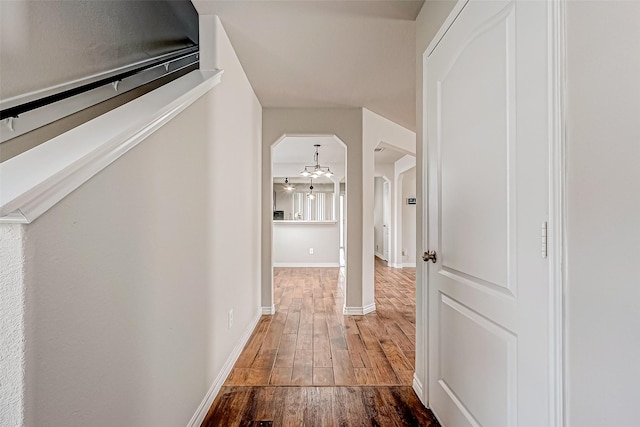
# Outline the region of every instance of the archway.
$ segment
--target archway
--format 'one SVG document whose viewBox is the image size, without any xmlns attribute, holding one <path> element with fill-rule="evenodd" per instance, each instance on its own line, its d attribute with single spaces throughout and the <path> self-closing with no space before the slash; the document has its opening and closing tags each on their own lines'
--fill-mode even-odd
<svg viewBox="0 0 640 427">
<path fill-rule="evenodd" d="M 346 225 L 346 156 L 347 145 L 334 135 L 284 135 L 271 145 L 271 175 L 273 216 L 271 221 L 272 249 L 271 257 L 272 277 L 271 287 L 273 292 L 273 269 L 281 267 L 340 267 L 339 291 L 344 295 L 346 284 L 346 254 L 348 242 L 345 237 Z M 325 174 L 309 174 L 319 167 Z M 307 169 L 310 173 L 300 174 Z"/>
</svg>

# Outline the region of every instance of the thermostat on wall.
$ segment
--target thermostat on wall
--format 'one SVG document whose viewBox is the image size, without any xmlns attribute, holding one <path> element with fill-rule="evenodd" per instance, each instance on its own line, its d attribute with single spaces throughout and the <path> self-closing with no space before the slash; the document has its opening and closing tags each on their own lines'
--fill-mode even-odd
<svg viewBox="0 0 640 427">
<path fill-rule="evenodd" d="M 416 203 L 416 198 L 407 198 L 407 204 L 412 205 L 412 204 L 415 205 Z"/>
</svg>

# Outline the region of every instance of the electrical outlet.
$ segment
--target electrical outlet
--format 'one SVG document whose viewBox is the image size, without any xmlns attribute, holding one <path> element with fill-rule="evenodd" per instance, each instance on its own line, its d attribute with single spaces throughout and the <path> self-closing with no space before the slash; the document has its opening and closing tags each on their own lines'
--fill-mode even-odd
<svg viewBox="0 0 640 427">
<path fill-rule="evenodd" d="M 312 255 L 314 254 L 314 250 L 313 248 L 309 248 L 309 254 Z"/>
<path fill-rule="evenodd" d="M 228 313 L 228 329 L 230 329 L 233 327 L 234 317 L 233 309 L 230 309 Z"/>
</svg>

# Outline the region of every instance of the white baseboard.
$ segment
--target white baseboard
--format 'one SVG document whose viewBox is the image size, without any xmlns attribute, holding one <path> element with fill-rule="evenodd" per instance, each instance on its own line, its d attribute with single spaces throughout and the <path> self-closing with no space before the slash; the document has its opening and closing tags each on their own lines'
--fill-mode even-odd
<svg viewBox="0 0 640 427">
<path fill-rule="evenodd" d="M 309 267 L 313 268 L 313 267 L 317 268 L 328 267 L 340 267 L 339 262 L 323 263 L 309 263 L 311 262 L 295 263 L 284 262 L 282 263 L 273 263 L 273 267 L 287 267 L 292 268 Z"/>
<path fill-rule="evenodd" d="M 404 266 L 400 263 L 396 263 L 392 264 L 389 264 L 389 267 L 401 269 Z"/>
<path fill-rule="evenodd" d="M 374 255 L 377 257 L 383 260 L 385 260 L 384 254 L 380 253 L 377 250 L 376 252 L 375 250 Z"/>
<path fill-rule="evenodd" d="M 372 312 L 376 310 L 376 308 L 375 303 L 362 307 L 350 307 L 344 306 L 343 310 L 343 314 L 346 315 L 364 315 Z"/>
<path fill-rule="evenodd" d="M 363 307 L 363 314 L 367 314 L 376 311 L 376 307 L 375 303 L 373 303 L 367 306 Z"/>
<path fill-rule="evenodd" d="M 421 382 L 418 378 L 414 372 L 413 381 L 413 389 L 419 398 L 419 399 L 424 406 L 427 407 L 427 402 L 424 401 L 424 397 L 423 386 Z"/>
<path fill-rule="evenodd" d="M 270 306 L 272 307 L 262 307 L 261 310 L 261 314 L 264 315 L 271 315 L 275 314 L 276 310 L 275 305 Z"/>
<path fill-rule="evenodd" d="M 247 328 L 220 371 L 192 418 L 187 425 L 187 427 L 200 427 L 210 408 L 214 400 L 228 376 L 249 339 L 262 315 L 262 310 L 259 310 Z"/>
<path fill-rule="evenodd" d="M 404 267 L 410 268 L 414 268 L 416 267 L 416 263 L 414 262 L 412 263 L 404 263 L 402 264 L 402 268 L 406 268 Z"/>
</svg>

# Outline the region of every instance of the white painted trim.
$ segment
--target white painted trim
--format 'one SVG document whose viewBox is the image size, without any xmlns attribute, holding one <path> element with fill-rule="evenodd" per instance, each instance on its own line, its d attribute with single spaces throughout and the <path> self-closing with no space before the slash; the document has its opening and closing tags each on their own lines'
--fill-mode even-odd
<svg viewBox="0 0 640 427">
<path fill-rule="evenodd" d="M 375 303 L 362 307 L 350 307 L 344 306 L 343 310 L 343 314 L 346 315 L 365 315 L 369 313 L 374 312 L 376 309 Z"/>
<path fill-rule="evenodd" d="M 416 263 L 414 262 L 412 263 L 404 263 L 402 264 L 402 268 L 416 268 Z"/>
<path fill-rule="evenodd" d="M 214 400 L 223 385 L 241 353 L 252 334 L 256 326 L 262 315 L 262 310 L 259 309 L 255 316 L 244 332 L 239 341 L 228 358 L 199 406 L 189 422 L 186 427 L 200 427 Z"/>
<path fill-rule="evenodd" d="M 566 171 L 565 145 L 566 129 L 565 97 L 566 85 L 566 41 L 565 0 L 548 1 L 549 51 L 549 139 L 549 169 L 550 173 L 548 249 L 549 263 L 549 368 L 549 427 L 561 427 L 567 425 L 564 407 L 566 396 L 565 384 L 564 333 L 564 287 L 566 270 L 564 263 L 565 257 L 566 207 L 566 185 L 565 181 Z"/>
<path fill-rule="evenodd" d="M 363 307 L 363 314 L 367 315 L 366 314 L 376 311 L 376 307 L 375 303 L 373 303 Z"/>
<path fill-rule="evenodd" d="M 433 51 L 437 46 L 446 33 L 449 29 L 469 0 L 458 0 L 458 1 L 432 40 L 423 54 L 423 58 L 425 59 L 430 56 Z M 425 69 L 423 67 L 423 72 Z M 423 108 L 423 112 L 425 111 Z M 424 95 L 424 89 L 423 92 Z"/>
<path fill-rule="evenodd" d="M 29 222 L 20 211 L 15 211 L 5 216 L 0 216 L 0 224 L 7 223 L 23 224 L 27 224 Z"/>
<path fill-rule="evenodd" d="M 428 297 L 429 288 L 428 271 L 427 263 L 422 263 L 416 269 L 416 336 L 415 375 L 422 387 L 423 394 L 421 398 L 425 406 L 429 407 L 429 369 L 428 336 L 429 322 Z M 428 154 L 427 127 L 427 89 L 426 80 L 428 54 L 429 50 L 425 50 L 422 55 L 422 92 L 422 118 L 422 131 L 420 140 L 415 142 L 422 145 L 422 158 L 416 158 L 416 186 L 420 179 L 421 189 L 418 200 L 421 205 L 417 213 L 416 221 L 420 221 L 422 226 L 421 236 L 417 236 L 416 243 L 418 253 L 428 250 L 428 178 L 429 170 L 427 158 Z M 440 38 L 445 33 L 439 30 Z M 421 175 L 418 175 L 418 169 L 421 169 Z M 431 43 L 436 40 L 435 37 Z"/>
<path fill-rule="evenodd" d="M 418 248 L 418 253 L 428 250 L 428 185 L 429 167 L 428 163 L 427 118 L 428 111 L 427 104 L 427 66 L 428 58 L 440 42 L 469 0 L 458 0 L 450 13 L 422 55 L 422 74 L 421 78 L 423 83 L 422 101 L 422 119 L 423 126 L 421 138 L 416 144 L 422 144 L 422 159 L 416 159 L 416 168 L 421 161 L 422 175 L 415 178 L 421 179 L 422 189 L 418 199 L 422 206 L 422 217 L 416 220 L 422 220 L 423 231 L 420 242 L 415 242 L 422 245 L 422 249 Z M 430 377 L 433 373 L 430 370 L 428 347 L 429 337 L 429 317 L 428 298 L 429 292 L 428 267 L 426 263 L 420 263 L 420 268 L 416 267 L 416 352 L 415 356 L 416 366 L 416 372 L 421 372 L 425 375 L 421 382 L 419 377 L 415 376 L 419 383 L 423 383 L 421 401 L 429 408 L 429 391 Z"/>
<path fill-rule="evenodd" d="M 379 251 L 374 251 L 374 255 L 378 258 L 379 258 L 384 261 L 387 261 L 382 253 L 378 252 Z"/>
<path fill-rule="evenodd" d="M 276 309 L 275 305 L 270 306 L 272 307 L 262 307 L 261 310 L 262 315 L 272 315 L 276 313 Z"/>
<path fill-rule="evenodd" d="M 420 380 L 416 375 L 415 373 L 414 373 L 412 386 L 414 391 L 419 398 L 419 399 L 424 406 L 427 407 L 428 402 L 424 399 L 424 389 L 423 385 Z"/>
<path fill-rule="evenodd" d="M 310 263 L 305 262 L 299 263 L 294 263 L 284 262 L 282 263 L 273 263 L 273 267 L 280 267 L 301 268 L 305 267 L 314 268 L 334 268 L 339 267 L 339 262 L 331 263 Z"/>
<path fill-rule="evenodd" d="M 0 182 L 4 183 L 0 197 L 0 217 L 5 222 L 30 223 L 88 180 L 145 139 L 214 87 L 220 82 L 222 71 L 204 71 L 196 70 L 109 112 L 79 126 L 0 164 Z"/>
</svg>

